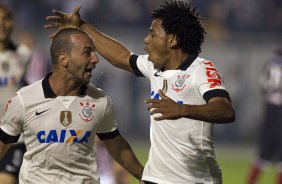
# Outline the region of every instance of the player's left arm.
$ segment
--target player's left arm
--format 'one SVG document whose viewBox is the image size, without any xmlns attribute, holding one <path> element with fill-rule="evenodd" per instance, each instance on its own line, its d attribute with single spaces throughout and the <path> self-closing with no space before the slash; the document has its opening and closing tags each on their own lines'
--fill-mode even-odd
<svg viewBox="0 0 282 184">
<path fill-rule="evenodd" d="M 204 121 L 212 123 L 229 123 L 235 121 L 235 112 L 231 102 L 227 98 L 223 97 L 214 97 L 209 100 L 206 104 L 200 105 L 196 105 L 178 104 L 170 98 L 165 95 L 160 89 L 159 92 L 161 99 L 150 99 L 145 101 L 146 104 L 148 104 L 148 109 L 152 115 L 158 113 L 162 114 L 154 120 L 172 119 L 177 119 L 185 117 L 197 120 Z"/>
<path fill-rule="evenodd" d="M 119 135 L 112 138 L 103 140 L 104 143 L 108 151 L 115 161 L 116 161 L 124 168 L 130 172 L 133 176 L 139 180 L 141 180 L 142 175 L 143 171 L 143 167 L 140 162 L 139 162 L 132 149 L 126 140 L 120 135 Z"/>
</svg>

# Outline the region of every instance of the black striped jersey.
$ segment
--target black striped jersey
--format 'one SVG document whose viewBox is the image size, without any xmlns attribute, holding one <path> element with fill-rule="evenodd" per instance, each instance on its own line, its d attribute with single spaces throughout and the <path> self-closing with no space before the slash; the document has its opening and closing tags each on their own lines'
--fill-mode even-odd
<svg viewBox="0 0 282 184">
<path fill-rule="evenodd" d="M 222 182 L 221 171 L 215 159 L 213 136 L 213 124 L 211 123 L 187 118 L 181 118 L 174 120 L 167 120 L 155 121 L 154 118 L 160 114 L 155 114 L 150 117 L 151 121 L 150 128 L 150 136 L 151 146 L 148 160 L 145 166 L 142 179 L 156 183 L 167 184 L 176 183 L 181 184 L 194 183 L 217 184 Z M 138 56 L 133 54 L 130 58 L 130 63 L 134 73 L 138 76 L 145 77 L 150 80 L 151 88 L 151 98 L 160 99 L 158 92 L 159 88 L 171 99 L 180 104 L 201 105 L 207 103 L 210 98 L 217 97 L 225 97 L 230 99 L 229 95 L 224 85 L 222 78 L 218 72 L 213 62 L 204 59 L 196 56 L 191 55 L 180 65 L 178 69 L 174 70 L 155 69 L 152 62 L 148 60 L 148 55 L 142 55 Z"/>
<path fill-rule="evenodd" d="M 18 91 L 15 97 L 10 100 L 7 110 L 1 121 L 0 128 L 11 137 L 20 135 L 22 132 L 27 149 L 25 153 L 20 173 L 20 184 L 47 184 L 54 183 L 58 184 L 62 183 L 75 184 L 99 184 L 99 178 L 97 174 L 96 153 L 94 144 L 95 142 L 95 134 L 103 134 L 112 133 L 117 131 L 117 125 L 114 118 L 113 105 L 110 98 L 101 90 L 90 84 L 81 88 L 78 96 L 56 96 L 52 90 L 48 81 L 50 74 L 43 79 Z"/>
</svg>

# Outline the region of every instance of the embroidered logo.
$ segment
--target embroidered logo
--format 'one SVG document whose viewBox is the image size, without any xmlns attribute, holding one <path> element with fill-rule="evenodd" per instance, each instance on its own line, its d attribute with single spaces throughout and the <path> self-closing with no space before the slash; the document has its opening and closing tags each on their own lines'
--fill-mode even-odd
<svg viewBox="0 0 282 184">
<path fill-rule="evenodd" d="M 50 110 L 51 109 L 45 109 L 47 110 L 39 111 L 37 110 L 35 113 L 36 116 L 38 116 Z"/>
<path fill-rule="evenodd" d="M 93 113 L 95 105 L 93 102 L 91 105 L 89 101 L 88 101 L 85 103 L 81 102 L 80 105 L 82 108 L 81 114 L 80 112 L 79 114 L 80 118 L 85 122 L 87 123 L 93 119 L 94 117 L 94 111 Z"/>
<path fill-rule="evenodd" d="M 174 84 L 172 84 L 172 89 L 176 91 L 177 92 L 181 91 L 182 90 L 186 87 L 185 81 L 190 75 L 185 74 L 181 76 L 179 75 L 178 74 L 178 78 Z"/>
<path fill-rule="evenodd" d="M 61 111 L 60 116 L 60 122 L 63 126 L 68 127 L 72 122 L 72 116 L 71 111 Z"/>
</svg>

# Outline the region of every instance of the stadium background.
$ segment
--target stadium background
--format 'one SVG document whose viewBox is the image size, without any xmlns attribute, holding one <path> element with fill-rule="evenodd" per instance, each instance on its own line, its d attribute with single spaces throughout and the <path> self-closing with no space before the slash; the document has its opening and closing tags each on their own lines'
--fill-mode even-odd
<svg viewBox="0 0 282 184">
<path fill-rule="evenodd" d="M 203 46 L 201 56 L 214 61 L 225 81 L 225 84 L 231 95 L 236 111 L 236 122 L 228 125 L 216 125 L 214 130 L 217 158 L 223 170 L 224 183 L 233 184 L 244 183 L 249 167 L 255 156 L 259 128 L 263 115 L 262 101 L 258 83 L 260 72 L 265 62 L 272 57 L 273 53 L 282 44 L 282 2 L 278 0 L 225 0 L 210 1 L 201 0 L 183 1 L 191 2 L 193 6 L 197 6 L 202 17 L 207 19 L 203 22 L 207 32 L 206 40 Z M 38 46 L 47 53 L 51 42 L 48 36 L 53 31 L 46 31 L 42 26 L 46 23 L 45 17 L 51 14 L 52 8 L 70 12 L 77 3 L 82 5 L 81 14 L 82 18 L 96 26 L 100 30 L 116 38 L 137 54 L 145 54 L 143 40 L 150 26 L 149 12 L 164 0 L 43 0 L 39 1 L 33 0 L 4 0 L 4 3 L 10 5 L 14 13 L 15 25 L 13 38 L 17 41 L 22 33 L 27 32 L 33 36 Z M 117 119 L 122 133 L 134 147 L 142 161 L 145 162 L 149 146 L 149 114 L 143 101 L 151 96 L 149 83 L 146 79 L 136 78 L 131 74 L 115 68 L 100 57 L 100 62 L 93 74 L 93 83 L 100 87 L 113 98 L 115 106 Z M 270 168 L 262 178 L 261 184 L 275 183 L 274 168 Z"/>
</svg>

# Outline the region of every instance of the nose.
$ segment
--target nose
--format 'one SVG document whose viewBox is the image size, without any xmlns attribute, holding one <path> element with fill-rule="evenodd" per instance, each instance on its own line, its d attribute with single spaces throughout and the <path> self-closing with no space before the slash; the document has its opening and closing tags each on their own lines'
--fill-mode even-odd
<svg viewBox="0 0 282 184">
<path fill-rule="evenodd" d="M 97 63 L 99 62 L 99 59 L 96 53 L 93 51 L 91 55 L 92 57 L 91 58 L 91 62 L 96 64 Z"/>
<path fill-rule="evenodd" d="M 149 35 L 148 35 L 144 38 L 144 42 L 146 45 L 149 44 Z"/>
</svg>

